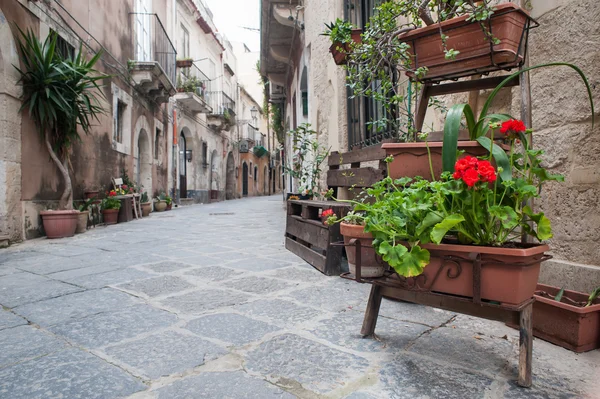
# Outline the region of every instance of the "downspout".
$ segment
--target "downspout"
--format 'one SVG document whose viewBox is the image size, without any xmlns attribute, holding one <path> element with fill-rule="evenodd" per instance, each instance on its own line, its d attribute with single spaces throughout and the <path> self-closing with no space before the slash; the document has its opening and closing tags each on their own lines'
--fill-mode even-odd
<svg viewBox="0 0 600 399">
<path fill-rule="evenodd" d="M 177 131 L 177 113 L 176 109 L 173 109 L 173 134 L 172 157 L 172 167 L 173 189 L 173 198 L 177 198 L 178 203 L 180 198 L 177 192 L 177 168 L 178 164 L 177 159 L 177 149 L 178 141 L 177 143 L 178 138 Z"/>
</svg>

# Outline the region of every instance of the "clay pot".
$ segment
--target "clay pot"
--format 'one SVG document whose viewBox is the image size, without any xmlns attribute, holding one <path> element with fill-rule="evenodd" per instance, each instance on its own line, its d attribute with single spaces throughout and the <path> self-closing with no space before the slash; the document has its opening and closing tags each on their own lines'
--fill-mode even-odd
<svg viewBox="0 0 600 399">
<path fill-rule="evenodd" d="M 554 298 L 560 289 L 556 287 L 538 284 L 535 297 L 536 301 L 533 307 L 533 328 L 535 336 L 565 348 L 579 353 L 600 348 L 600 299 L 596 299 L 593 305 L 588 307 L 581 307 L 568 303 L 564 298 L 570 299 L 576 302 L 587 303 L 588 295 L 580 292 L 565 290 L 563 296 L 563 301 L 559 302 L 542 295 L 541 291 L 548 293 Z"/>
<path fill-rule="evenodd" d="M 77 226 L 78 216 L 79 212 L 75 210 L 54 210 L 52 211 L 41 211 L 40 215 L 42 218 L 44 229 L 48 238 L 51 239 L 69 237 L 74 236 Z"/>
<path fill-rule="evenodd" d="M 104 222 L 106 225 L 117 224 L 118 220 L 119 209 L 106 209 L 102 211 L 103 217 Z"/>
<path fill-rule="evenodd" d="M 141 204 L 142 212 L 142 216 L 145 217 L 149 216 L 150 212 L 151 214 L 152 207 L 152 203 L 150 202 L 146 202 L 148 203 L 143 203 Z"/>
<path fill-rule="evenodd" d="M 428 70 L 422 80 L 432 80 L 437 81 L 489 71 L 518 67 L 524 60 L 527 35 L 526 28 L 528 24 L 529 16 L 527 12 L 514 4 L 507 3 L 495 6 L 495 11 L 489 22 L 491 26 L 491 32 L 501 42 L 490 49 L 490 41 L 486 36 L 478 22 L 469 22 L 466 15 L 448 20 L 441 23 L 413 30 L 399 37 L 402 41 L 407 43 L 412 47 L 409 51 L 413 56 L 413 69 L 426 66 Z M 439 31 L 441 28 L 448 37 L 446 47 L 459 51 L 455 59 L 446 60 Z M 411 77 L 416 77 L 411 73 L 407 73 Z"/>
<path fill-rule="evenodd" d="M 166 210 L 167 205 L 166 201 L 162 200 L 160 200 L 154 202 L 154 210 L 158 212 L 162 212 Z"/>
<path fill-rule="evenodd" d="M 90 199 L 98 196 L 99 192 L 100 191 L 95 191 L 91 190 L 93 191 L 84 191 L 84 195 L 85 199 Z"/>
<path fill-rule="evenodd" d="M 78 215 L 76 231 L 76 234 L 80 234 L 86 232 L 89 215 L 89 211 L 80 211 Z"/>
<path fill-rule="evenodd" d="M 172 202 L 168 204 L 167 203 L 166 210 L 168 211 L 172 209 Z"/>
<path fill-rule="evenodd" d="M 356 275 L 356 246 L 348 246 L 351 239 L 356 239 L 360 240 L 361 246 L 361 277 L 368 278 L 382 277 L 385 270 L 385 264 L 378 257 L 372 245 L 373 240 L 373 236 L 369 233 L 364 232 L 364 226 L 348 224 L 343 222 L 340 225 L 340 232 L 344 237 L 344 242 L 347 246 L 345 248 L 348 260 L 349 270 L 352 275 Z"/>
<path fill-rule="evenodd" d="M 425 268 L 421 276 L 413 278 L 417 286 L 436 292 L 466 297 L 473 297 L 473 262 L 469 257 L 473 254 L 480 254 L 482 263 L 481 274 L 481 298 L 506 304 L 517 305 L 533 297 L 540 271 L 540 265 L 544 258 L 544 253 L 550 249 L 547 245 L 536 245 L 526 248 L 508 248 L 481 246 L 445 244 L 424 244 L 420 247 L 430 250 L 430 262 Z M 452 257 L 451 261 L 446 259 Z"/>
<path fill-rule="evenodd" d="M 193 62 L 193 60 L 189 59 L 185 59 L 183 60 L 176 60 L 176 67 L 179 68 L 188 68 L 192 66 Z"/>
<path fill-rule="evenodd" d="M 428 144 L 431 155 L 431 159 L 435 177 L 438 179 L 443 170 L 442 161 L 442 150 L 443 142 L 414 142 L 412 143 L 386 143 L 382 144 L 382 148 L 386 151 L 386 156 L 393 156 L 394 160 L 388 164 L 389 168 L 389 176 L 394 179 L 405 177 L 409 177 L 413 178 L 419 176 L 429 180 L 431 177 L 427 147 Z M 476 157 L 487 156 L 490 152 L 476 141 L 458 141 L 458 150 L 464 151 L 464 155 L 470 155 Z"/>
<path fill-rule="evenodd" d="M 333 57 L 336 65 L 344 65 L 347 61 L 347 57 L 351 50 L 349 45 L 337 42 L 330 46 L 329 50 Z M 353 41 L 357 43 L 361 43 L 362 39 L 361 40 L 362 29 L 353 29 L 351 35 Z"/>
</svg>

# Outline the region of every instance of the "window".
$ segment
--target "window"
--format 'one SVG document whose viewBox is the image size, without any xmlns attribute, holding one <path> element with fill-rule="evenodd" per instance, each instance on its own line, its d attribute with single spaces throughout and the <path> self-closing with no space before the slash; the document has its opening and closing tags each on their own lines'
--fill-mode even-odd
<svg viewBox="0 0 600 399">
<path fill-rule="evenodd" d="M 257 182 L 257 168 L 255 165 L 254 170 L 254 181 Z"/>
<path fill-rule="evenodd" d="M 302 115 L 304 116 L 308 116 L 308 92 L 303 91 L 301 94 L 302 94 Z"/>
<path fill-rule="evenodd" d="M 208 143 L 204 142 L 202 144 L 202 163 L 204 167 L 207 167 L 208 165 L 208 151 L 207 144 Z"/>
<path fill-rule="evenodd" d="M 182 24 L 181 26 L 181 32 L 182 36 L 181 49 L 182 58 L 188 58 L 190 55 L 190 37 L 189 32 Z"/>
<path fill-rule="evenodd" d="M 125 112 L 128 105 L 118 99 L 117 102 L 116 117 L 115 124 L 116 122 L 115 135 L 114 140 L 119 143 L 123 143 L 123 134 L 124 122 Z"/>
<path fill-rule="evenodd" d="M 57 34 L 56 48 L 63 59 L 67 59 L 68 58 L 73 59 L 75 55 L 75 47 L 65 40 L 59 33 L 51 29 L 51 34 Z"/>
<path fill-rule="evenodd" d="M 159 159 L 159 153 L 160 145 L 159 145 L 161 133 L 162 133 L 160 129 L 158 128 L 156 128 L 155 136 L 155 140 L 154 145 L 155 143 L 154 153 L 154 157 L 155 159 Z"/>
</svg>

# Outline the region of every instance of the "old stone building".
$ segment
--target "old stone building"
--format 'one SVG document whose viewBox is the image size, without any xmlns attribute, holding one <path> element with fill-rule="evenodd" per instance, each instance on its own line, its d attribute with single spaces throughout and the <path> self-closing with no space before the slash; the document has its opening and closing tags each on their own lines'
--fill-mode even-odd
<svg viewBox="0 0 600 399">
<path fill-rule="evenodd" d="M 579 77 L 571 69 L 555 67 L 530 72 L 535 143 L 546 151 L 546 163 L 553 173 L 565 174 L 565 183 L 550 185 L 536 205 L 545 212 L 553 222 L 554 238 L 550 240 L 554 259 L 544 264 L 541 281 L 589 292 L 600 280 L 599 248 L 600 204 L 597 199 L 600 188 L 600 162 L 597 136 L 600 129 L 597 119 L 592 130 L 589 102 Z M 349 99 L 343 68 L 336 66 L 329 52 L 329 38 L 322 35 L 326 24 L 339 18 L 348 20 L 361 29 L 380 0 L 293 0 L 289 2 L 262 0 L 261 73 L 271 81 L 271 100 L 284 104 L 286 128 L 294 128 L 303 122 L 309 122 L 318 133 L 320 142 L 335 151 L 347 151 L 355 145 L 363 146 L 377 141 L 367 122 L 377 117 L 377 107 L 362 98 Z M 541 25 L 530 32 L 529 48 L 529 65 L 553 62 L 571 62 L 582 68 L 592 84 L 595 103 L 600 99 L 600 72 L 599 51 L 595 45 L 600 39 L 600 3 L 590 0 L 573 2 L 566 0 L 532 0 L 519 2 Z M 504 89 L 494 107 L 520 117 L 520 89 Z M 434 130 L 441 130 L 443 119 L 431 109 L 427 114 L 427 124 Z M 465 101 L 467 97 L 457 95 L 441 98 L 447 105 Z M 292 162 L 289 136 L 285 148 L 287 165 Z M 291 177 L 286 177 L 287 189 L 295 187 Z M 481 92 L 480 99 L 489 93 Z"/>
</svg>

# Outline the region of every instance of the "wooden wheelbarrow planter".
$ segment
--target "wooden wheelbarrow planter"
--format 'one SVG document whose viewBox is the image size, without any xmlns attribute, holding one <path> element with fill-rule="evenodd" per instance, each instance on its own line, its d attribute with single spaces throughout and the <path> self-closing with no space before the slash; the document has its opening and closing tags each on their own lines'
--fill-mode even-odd
<svg viewBox="0 0 600 399">
<path fill-rule="evenodd" d="M 519 326 L 520 341 L 519 346 L 518 385 L 525 387 L 532 387 L 532 352 L 533 338 L 532 321 L 533 297 L 517 305 L 510 305 L 481 301 L 480 290 L 481 263 L 474 261 L 473 286 L 474 298 L 461 297 L 433 292 L 422 286 L 426 285 L 431 286 L 435 281 L 430 284 L 418 284 L 415 278 L 401 278 L 393 271 L 387 270 L 384 276 L 379 278 L 361 278 L 361 244 L 359 240 L 353 238 L 348 244 L 356 247 L 356 276 L 345 272 L 341 277 L 363 283 L 372 284 L 361 331 L 363 337 L 373 336 L 375 330 L 381 304 L 383 297 L 419 304 L 481 318 L 508 323 Z M 345 243 L 337 243 L 333 245 L 345 246 Z"/>
</svg>

